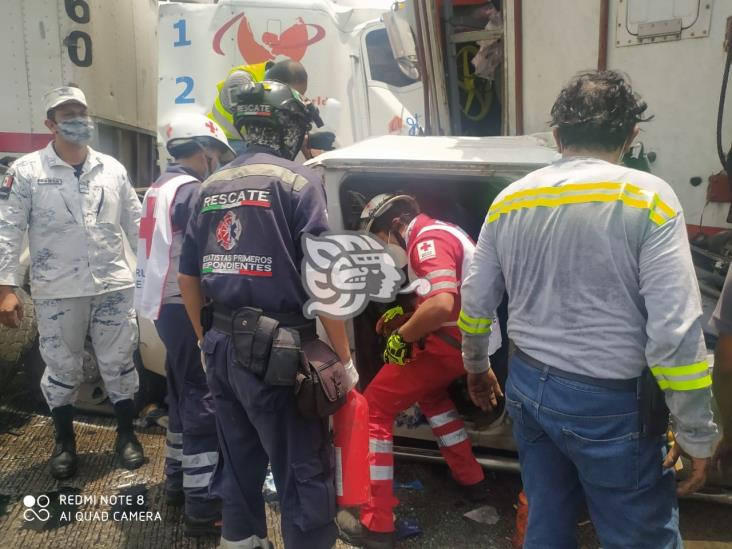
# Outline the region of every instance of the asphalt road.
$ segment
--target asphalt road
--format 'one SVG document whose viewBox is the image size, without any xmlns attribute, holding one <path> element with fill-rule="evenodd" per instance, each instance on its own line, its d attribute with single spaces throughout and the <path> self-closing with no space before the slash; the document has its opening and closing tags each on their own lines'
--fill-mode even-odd
<svg viewBox="0 0 732 549">
<path fill-rule="evenodd" d="M 449 476 L 449 470 L 443 465 L 399 462 L 396 468 L 397 482 L 410 483 L 418 479 L 425 488 L 421 491 L 401 489 L 396 492 L 401 502 L 397 510 L 398 518 L 415 517 L 423 532 L 421 536 L 403 542 L 399 547 L 442 548 L 483 548 L 510 549 L 515 522 L 514 504 L 521 487 L 520 476 L 508 473 L 488 473 L 490 484 L 490 498 L 483 504 L 495 508 L 497 519 L 496 524 L 482 524 L 466 519 L 463 515 L 479 506 L 468 502 L 462 498 L 458 489 Z M 686 547 L 696 549 L 732 549 L 732 506 L 687 500 L 682 500 L 680 504 L 681 528 Z M 600 547 L 589 517 L 584 517 L 578 525 L 579 546 L 587 549 Z"/>
<path fill-rule="evenodd" d="M 180 512 L 166 505 L 163 493 L 163 467 L 165 451 L 165 435 L 161 427 L 138 428 L 138 435 L 146 450 L 148 461 L 141 469 L 131 472 L 114 468 L 114 421 L 107 417 L 79 415 L 76 425 L 80 465 L 79 474 L 69 482 L 57 483 L 47 474 L 47 461 L 52 442 L 52 425 L 49 417 L 33 412 L 28 406 L 27 396 L 18 384 L 22 380 L 20 375 L 11 386 L 2 386 L 0 398 L 0 545 L 3 549 L 49 547 L 88 548 L 186 548 L 207 549 L 217 547 L 217 538 L 188 539 L 183 536 Z M 397 518 L 418 526 L 420 535 L 401 541 L 398 548 L 510 548 L 515 522 L 514 504 L 521 485 L 519 475 L 488 472 L 490 496 L 486 503 L 491 524 L 475 522 L 462 516 L 480 506 L 465 501 L 445 465 L 397 461 L 395 481 L 398 487 L 396 493 L 401 502 L 396 510 Z M 34 529 L 25 520 L 25 495 L 57 494 L 59 490 L 68 490 L 97 499 L 80 505 L 78 510 L 88 513 L 111 511 L 110 507 L 98 499 L 131 490 L 140 490 L 147 510 L 155 513 L 154 520 L 85 520 Z M 732 506 L 691 501 L 681 501 L 681 525 L 686 548 L 732 549 Z M 577 527 L 582 548 L 600 547 L 590 521 L 584 518 Z M 269 507 L 270 537 L 278 548 L 282 548 L 276 507 Z"/>
</svg>

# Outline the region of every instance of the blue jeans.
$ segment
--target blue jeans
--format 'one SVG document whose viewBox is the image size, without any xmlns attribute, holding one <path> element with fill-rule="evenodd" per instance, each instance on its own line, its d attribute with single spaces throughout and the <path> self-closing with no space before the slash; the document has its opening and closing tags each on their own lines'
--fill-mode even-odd
<svg viewBox="0 0 732 549">
<path fill-rule="evenodd" d="M 624 391 L 576 381 L 550 374 L 548 368 L 540 369 L 514 356 L 511 360 L 506 390 L 506 404 L 513 421 L 513 432 L 518 447 L 522 478 L 529 505 L 529 516 L 524 549 L 577 548 L 576 529 L 582 505 L 585 501 L 603 549 L 647 548 L 652 549 L 678 548 L 683 546 L 678 527 L 678 509 L 673 471 L 661 468 L 666 449 L 663 436 L 640 436 L 639 429 L 637 391 Z"/>
</svg>

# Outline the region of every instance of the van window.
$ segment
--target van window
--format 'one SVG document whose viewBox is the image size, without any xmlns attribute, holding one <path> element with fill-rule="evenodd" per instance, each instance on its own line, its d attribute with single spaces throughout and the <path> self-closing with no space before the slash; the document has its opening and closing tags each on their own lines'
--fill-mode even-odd
<svg viewBox="0 0 732 549">
<path fill-rule="evenodd" d="M 371 79 L 377 81 L 396 87 L 404 87 L 412 84 L 417 81 L 404 74 L 393 55 L 385 27 L 367 33 L 365 39 Z"/>
</svg>

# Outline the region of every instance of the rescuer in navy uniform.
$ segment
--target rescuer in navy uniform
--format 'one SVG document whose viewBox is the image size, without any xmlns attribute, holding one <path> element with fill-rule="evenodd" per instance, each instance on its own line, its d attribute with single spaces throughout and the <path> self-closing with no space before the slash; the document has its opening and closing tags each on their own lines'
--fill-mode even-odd
<svg viewBox="0 0 732 549">
<path fill-rule="evenodd" d="M 283 537 L 287 548 L 319 549 L 333 547 L 337 536 L 333 449 L 328 437 L 327 420 L 306 418 L 297 411 L 293 387 L 286 373 L 293 363 L 272 351 L 266 359 L 258 358 L 263 338 L 271 337 L 273 320 L 279 322 L 275 345 L 287 327 L 299 336 L 300 344 L 315 337 L 315 323 L 304 318 L 301 311 L 308 297 L 301 281 L 300 268 L 303 257 L 300 238 L 306 233 L 318 235 L 328 229 L 324 182 L 311 170 L 293 162 L 314 118 L 298 93 L 286 85 L 268 81 L 246 87 L 239 96 L 234 122 L 248 144 L 247 151 L 204 183 L 184 239 L 178 277 L 185 305 L 201 342 L 203 358 L 215 403 L 220 449 L 219 463 L 210 487 L 223 501 L 222 549 L 269 547 L 262 486 L 270 461 L 281 505 Z M 351 362 L 344 322 L 321 318 L 330 342 L 344 364 Z"/>
</svg>

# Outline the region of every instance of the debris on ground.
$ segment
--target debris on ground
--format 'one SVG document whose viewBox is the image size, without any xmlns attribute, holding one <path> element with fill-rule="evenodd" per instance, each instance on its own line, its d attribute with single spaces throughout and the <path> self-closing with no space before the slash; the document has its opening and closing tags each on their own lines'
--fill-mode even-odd
<svg viewBox="0 0 732 549">
<path fill-rule="evenodd" d="M 464 514 L 464 517 L 478 523 L 492 525 L 496 524 L 499 520 L 499 516 L 495 507 L 486 505 L 475 509 Z"/>
<path fill-rule="evenodd" d="M 415 479 L 415 480 L 407 482 L 396 482 L 394 486 L 396 490 L 407 490 L 424 491 L 424 486 L 419 479 Z"/>
<path fill-rule="evenodd" d="M 150 404 L 139 413 L 140 419 L 136 420 L 137 426 L 145 428 L 149 427 L 158 426 L 167 430 L 168 426 L 168 409 L 160 407 L 156 404 Z"/>
<path fill-rule="evenodd" d="M 422 534 L 422 530 L 416 517 L 410 517 L 398 520 L 397 519 L 395 526 L 395 536 L 397 541 L 398 541 L 419 536 Z"/>
</svg>

